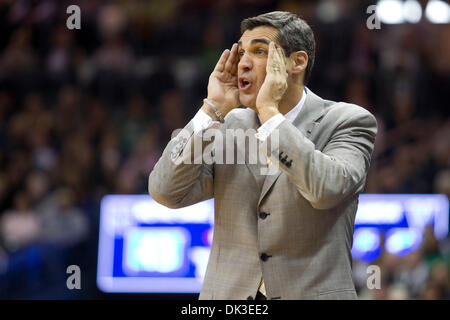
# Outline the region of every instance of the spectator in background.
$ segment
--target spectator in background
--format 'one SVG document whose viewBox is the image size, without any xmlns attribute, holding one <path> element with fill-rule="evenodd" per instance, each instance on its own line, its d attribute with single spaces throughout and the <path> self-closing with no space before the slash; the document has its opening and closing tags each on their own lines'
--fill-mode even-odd
<svg viewBox="0 0 450 320">
<path fill-rule="evenodd" d="M 75 194 L 70 188 L 60 187 L 42 201 L 36 211 L 39 216 L 41 227 L 41 231 L 39 235 L 39 242 L 51 244 L 62 247 L 71 247 L 81 242 L 86 239 L 89 229 L 89 223 L 86 217 L 81 210 L 74 206 Z"/>
<path fill-rule="evenodd" d="M 366 189 L 369 193 L 432 192 L 450 195 L 450 127 L 447 98 L 450 82 L 449 25 L 432 25 L 424 18 L 417 24 L 405 24 L 370 30 L 365 26 L 367 3 L 358 1 L 320 1 L 316 3 L 301 1 L 133 1 L 117 2 L 78 0 L 82 12 L 82 29 L 70 31 L 65 28 L 67 2 L 54 0 L 36 1 L 17 0 L 0 2 L 0 181 L 0 286 L 7 297 L 43 297 L 55 282 L 42 283 L 32 271 L 45 269 L 37 244 L 42 231 L 50 241 L 64 238 L 42 229 L 39 204 L 52 203 L 52 211 L 44 220 L 56 218 L 49 228 L 53 229 L 73 220 L 79 226 L 76 237 L 95 257 L 99 201 L 103 195 L 116 192 L 146 193 L 146 173 L 152 169 L 172 131 L 194 115 L 191 106 L 200 105 L 209 74 L 203 61 L 211 61 L 218 48 L 227 47 L 239 34 L 238 22 L 243 18 L 276 9 L 302 13 L 312 24 L 316 36 L 318 58 L 310 84 L 311 89 L 323 95 L 365 106 L 376 115 L 379 129 Z M 448 297 L 449 289 L 441 285 L 445 280 L 443 261 L 449 261 L 448 240 L 439 242 L 438 249 L 420 251 L 420 261 L 406 262 L 382 255 L 379 262 L 384 274 L 382 289 L 370 291 L 366 296 L 386 299 L 403 295 L 405 286 L 389 290 L 398 266 L 407 275 L 425 260 L 429 274 L 418 296 L 428 298 Z M 20 276 L 1 277 L 2 273 L 13 269 L 30 271 L 30 283 L 41 283 L 41 287 L 25 291 Z M 95 273 L 96 260 L 82 271 Z M 63 190 L 62 204 L 56 190 Z M 71 255 L 70 241 L 65 249 Z M 410 298 L 418 298 L 416 289 Z M 433 259 L 439 251 L 441 258 Z"/>
<path fill-rule="evenodd" d="M 13 205 L 12 209 L 5 212 L 1 217 L 0 226 L 3 246 L 7 248 L 8 251 L 12 252 L 17 251 L 25 247 L 39 238 L 40 230 L 40 225 L 39 220 L 36 214 L 32 209 L 30 205 L 30 200 L 26 192 L 23 191 L 16 194 L 13 201 Z"/>
</svg>

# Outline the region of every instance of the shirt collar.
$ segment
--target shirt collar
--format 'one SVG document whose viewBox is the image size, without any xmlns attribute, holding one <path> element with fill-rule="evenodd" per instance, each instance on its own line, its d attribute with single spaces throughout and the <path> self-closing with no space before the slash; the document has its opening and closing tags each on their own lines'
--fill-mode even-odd
<svg viewBox="0 0 450 320">
<path fill-rule="evenodd" d="M 305 103 L 307 91 L 306 93 L 306 86 L 305 89 L 303 91 L 302 97 L 296 106 L 293 108 L 287 113 L 283 116 L 290 122 L 293 123 L 293 122 L 296 118 L 300 112 Z"/>
</svg>

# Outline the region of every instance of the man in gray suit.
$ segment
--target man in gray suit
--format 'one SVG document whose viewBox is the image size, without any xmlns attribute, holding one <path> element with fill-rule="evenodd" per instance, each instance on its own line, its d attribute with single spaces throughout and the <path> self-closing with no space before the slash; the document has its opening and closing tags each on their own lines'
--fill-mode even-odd
<svg viewBox="0 0 450 320">
<path fill-rule="evenodd" d="M 358 194 L 363 190 L 377 131 L 376 120 L 367 110 L 352 104 L 324 100 L 305 87 L 314 62 L 315 44 L 312 30 L 301 18 L 288 12 L 272 12 L 244 20 L 241 24 L 241 39 L 230 49 L 224 51 L 209 79 L 207 98 L 199 111 L 180 133 L 170 141 L 149 177 L 149 193 L 158 202 L 170 208 L 181 208 L 213 197 L 215 201 L 214 233 L 211 251 L 200 299 L 357 299 L 351 272 L 351 251 Z M 195 146 L 206 148 L 212 144 L 214 139 L 203 139 L 203 133 L 213 127 L 217 134 L 224 134 L 228 130 L 253 130 L 267 162 L 251 163 L 246 145 L 237 144 L 235 137 L 228 141 L 240 152 L 246 154 L 244 163 L 225 163 L 217 160 L 217 147 L 208 149 L 213 161 L 198 161 L 195 155 Z M 271 174 L 264 173 L 264 169 L 272 168 Z"/>
</svg>

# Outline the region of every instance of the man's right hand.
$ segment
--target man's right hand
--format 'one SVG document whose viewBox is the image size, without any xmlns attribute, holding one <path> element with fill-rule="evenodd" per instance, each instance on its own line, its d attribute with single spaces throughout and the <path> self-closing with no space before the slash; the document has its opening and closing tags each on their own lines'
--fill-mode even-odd
<svg viewBox="0 0 450 320">
<path fill-rule="evenodd" d="M 240 105 L 238 84 L 237 77 L 237 68 L 238 60 L 237 51 L 238 47 L 236 43 L 233 45 L 231 50 L 225 49 L 209 78 L 208 89 L 208 98 L 224 116 L 230 111 Z M 201 109 L 211 115 L 212 111 L 208 105 L 204 104 Z"/>
</svg>

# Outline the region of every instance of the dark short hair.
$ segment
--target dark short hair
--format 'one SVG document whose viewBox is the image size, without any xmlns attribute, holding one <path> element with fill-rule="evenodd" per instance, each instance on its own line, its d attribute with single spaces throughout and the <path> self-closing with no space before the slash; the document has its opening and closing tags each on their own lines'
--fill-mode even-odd
<svg viewBox="0 0 450 320">
<path fill-rule="evenodd" d="M 251 30 L 260 26 L 271 26 L 278 30 L 278 41 L 285 52 L 286 56 L 289 56 L 292 52 L 301 51 L 301 50 L 306 52 L 308 56 L 308 61 L 304 77 L 304 85 L 308 82 L 314 62 L 315 56 L 315 43 L 313 31 L 307 23 L 297 15 L 289 12 L 277 11 L 267 13 L 245 19 L 241 23 L 241 35 L 247 30 Z"/>
</svg>

